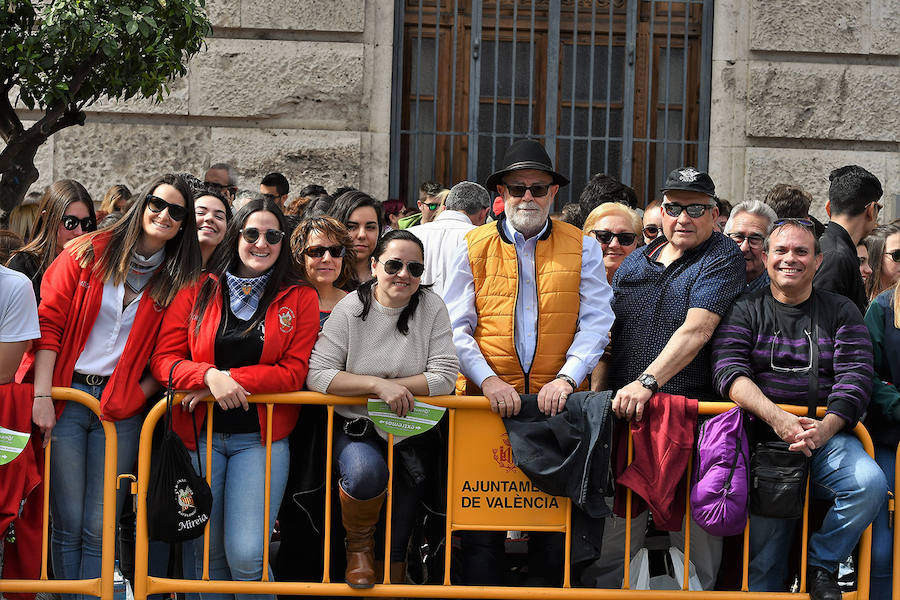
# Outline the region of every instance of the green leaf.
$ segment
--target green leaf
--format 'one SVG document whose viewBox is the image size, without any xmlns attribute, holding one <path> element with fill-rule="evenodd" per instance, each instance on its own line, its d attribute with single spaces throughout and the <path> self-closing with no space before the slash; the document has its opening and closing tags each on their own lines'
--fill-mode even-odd
<svg viewBox="0 0 900 600">
<path fill-rule="evenodd" d="M 136 21 L 132 20 L 133 21 L 129 21 L 126 25 L 126 30 L 129 35 L 133 35 L 137 32 L 138 28 L 138 24 Z"/>
</svg>

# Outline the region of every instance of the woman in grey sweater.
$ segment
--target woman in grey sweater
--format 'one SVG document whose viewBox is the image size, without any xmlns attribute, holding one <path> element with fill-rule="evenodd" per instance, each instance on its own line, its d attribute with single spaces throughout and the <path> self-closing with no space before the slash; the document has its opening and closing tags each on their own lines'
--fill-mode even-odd
<svg viewBox="0 0 900 600">
<path fill-rule="evenodd" d="M 398 416 L 404 417 L 414 407 L 414 397 L 452 394 L 459 367 L 447 310 L 441 298 L 420 284 L 424 266 L 423 245 L 416 236 L 402 229 L 387 232 L 379 241 L 373 253 L 371 266 L 374 277 L 337 303 L 324 326 L 311 356 L 307 385 L 310 390 L 345 396 L 365 396 L 384 400 Z M 347 565 L 345 580 L 352 588 L 368 588 L 374 584 L 374 533 L 387 486 L 386 443 L 376 432 L 363 405 L 336 407 L 334 451 L 339 472 L 339 492 L 346 535 Z M 395 478 L 392 518 L 391 581 L 400 581 L 404 575 L 406 552 L 415 512 L 409 505 L 410 498 L 418 498 L 417 489 L 404 489 L 400 478 Z"/>
</svg>

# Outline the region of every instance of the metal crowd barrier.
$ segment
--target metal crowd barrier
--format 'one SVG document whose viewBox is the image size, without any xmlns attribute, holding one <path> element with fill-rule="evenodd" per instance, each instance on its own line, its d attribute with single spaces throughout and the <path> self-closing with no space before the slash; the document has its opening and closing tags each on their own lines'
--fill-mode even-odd
<svg viewBox="0 0 900 600">
<path fill-rule="evenodd" d="M 91 595 L 109 599 L 113 599 L 116 527 L 115 516 L 117 480 L 116 467 L 117 444 L 116 429 L 112 422 L 100 420 L 105 436 L 103 507 L 101 549 L 101 574 L 99 578 L 76 580 L 48 579 L 50 464 L 52 457 L 52 441 L 45 447 L 43 475 L 43 505 L 40 579 L 34 580 L 0 579 L 0 593 L 58 593 Z M 53 399 L 79 403 L 91 409 L 99 418 L 101 414 L 99 401 L 85 392 L 69 388 L 53 387 L 51 391 Z"/>
<path fill-rule="evenodd" d="M 324 565 L 321 582 L 270 581 L 266 568 L 261 581 L 209 581 L 209 547 L 205 535 L 203 569 L 201 580 L 172 579 L 148 575 L 147 497 L 153 429 L 166 410 L 163 400 L 150 411 L 141 433 L 138 464 L 136 553 L 134 587 L 134 600 L 145 600 L 148 594 L 179 592 L 385 597 L 518 599 L 524 596 L 561 600 L 623 598 L 664 600 L 684 597 L 689 578 L 690 528 L 685 528 L 684 590 L 627 590 L 630 579 L 630 522 L 626 522 L 624 589 L 572 588 L 570 569 L 571 505 L 568 499 L 550 496 L 536 489 L 513 463 L 511 450 L 501 419 L 488 412 L 489 405 L 485 397 L 428 397 L 429 404 L 444 406 L 449 410 L 449 459 L 447 479 L 447 548 L 443 583 L 439 585 L 413 585 L 391 582 L 388 568 L 382 582 L 367 590 L 352 590 L 344 582 L 332 582 L 330 572 L 332 471 L 330 467 L 333 439 L 334 406 L 365 403 L 365 398 L 345 398 L 305 392 L 251 396 L 250 402 L 266 404 L 266 428 L 271 430 L 274 404 L 315 404 L 327 406 L 327 430 Z M 449 541 L 454 530 L 516 530 L 561 532 L 566 535 L 563 587 L 557 588 L 451 585 Z M 83 580 L 51 580 L 47 578 L 49 486 L 44 485 L 44 499 L 41 576 L 39 580 L 0 580 L 0 592 L 42 592 L 77 593 L 113 599 L 115 547 L 116 443 L 115 427 L 109 422 L 102 422 L 106 434 L 101 578 Z M 805 597 L 806 552 L 809 526 L 807 510 L 802 521 L 801 593 L 748 592 L 749 524 L 744 530 L 741 591 L 695 591 L 711 599 L 733 600 L 750 598 Z M 864 600 L 868 599 L 871 549 L 871 525 L 860 539 L 857 590 L 844 594 L 844 600 Z M 80 402 L 100 414 L 98 401 L 85 393 L 67 388 L 53 388 L 53 399 Z M 389 553 L 391 537 L 392 482 L 390 478 L 386 503 L 385 555 Z M 699 403 L 700 415 L 718 414 L 732 408 L 733 403 Z M 874 455 L 872 440 L 860 424 L 855 430 L 867 453 Z M 265 500 L 268 505 L 272 441 L 267 443 Z M 212 411 L 207 412 L 207 465 L 211 465 Z M 270 525 L 265 510 L 264 566 L 268 564 Z M 44 483 L 49 482 L 49 462 L 52 456 L 52 444 L 45 449 Z M 894 568 L 894 592 L 900 591 L 900 569 Z M 393 466 L 392 435 L 388 437 L 388 465 Z M 782 406 L 794 414 L 805 414 L 805 407 Z M 900 536 L 894 536 L 895 562 L 900 554 Z M 630 515 L 630 491 L 626 500 Z M 686 516 L 691 515 L 688 501 Z M 690 464 L 685 477 L 690 477 Z"/>
</svg>

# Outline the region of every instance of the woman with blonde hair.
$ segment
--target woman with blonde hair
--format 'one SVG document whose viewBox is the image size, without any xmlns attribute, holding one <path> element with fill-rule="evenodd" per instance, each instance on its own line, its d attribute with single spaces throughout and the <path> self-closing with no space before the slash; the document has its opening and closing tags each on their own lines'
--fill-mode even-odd
<svg viewBox="0 0 900 600">
<path fill-rule="evenodd" d="M 40 213 L 38 202 L 29 202 L 18 205 L 10 211 L 8 219 L 9 223 L 9 229 L 18 234 L 27 244 L 31 239 L 34 225 L 37 220 Z"/>
<path fill-rule="evenodd" d="M 132 197 L 132 193 L 127 186 L 120 184 L 116 184 L 108 189 L 101 203 L 100 209 L 97 213 L 97 220 L 100 221 L 109 214 L 118 213 L 123 213 L 128 207 Z"/>
<path fill-rule="evenodd" d="M 636 249 L 642 234 L 642 219 L 633 209 L 616 202 L 607 202 L 594 208 L 585 220 L 583 231 L 585 235 L 589 235 L 595 237 L 602 247 L 608 283 L 611 283 L 615 272 L 627 256 Z"/>
<path fill-rule="evenodd" d="M 41 299 L 41 286 L 43 274 L 70 240 L 96 229 L 96 219 L 91 196 L 79 182 L 69 179 L 55 182 L 47 188 L 38 205 L 38 217 L 33 227 L 30 242 L 12 254 L 7 264 L 9 268 L 23 273 L 31 279 L 38 304 Z"/>
</svg>

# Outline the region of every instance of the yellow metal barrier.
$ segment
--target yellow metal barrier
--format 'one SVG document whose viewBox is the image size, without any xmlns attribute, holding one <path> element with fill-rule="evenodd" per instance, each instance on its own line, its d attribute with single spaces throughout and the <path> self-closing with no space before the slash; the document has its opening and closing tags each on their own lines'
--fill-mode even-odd
<svg viewBox="0 0 900 600">
<path fill-rule="evenodd" d="M 271 430 L 273 404 L 326 404 L 328 414 L 325 515 L 324 570 L 321 582 L 269 581 L 265 568 L 262 581 L 209 581 L 208 560 L 208 540 L 204 542 L 203 572 L 200 580 L 173 579 L 148 576 L 147 495 L 153 429 L 166 410 L 164 401 L 156 405 L 147 417 L 141 435 L 139 454 L 136 551 L 134 599 L 145 600 L 148 594 L 179 592 L 193 593 L 276 594 L 335 596 L 515 599 L 524 596 L 560 600 L 620 598 L 664 600 L 685 597 L 683 591 L 572 588 L 569 562 L 571 507 L 568 499 L 549 496 L 537 490 L 512 463 L 510 451 L 501 419 L 489 413 L 489 402 L 483 397 L 431 396 L 427 402 L 449 408 L 449 457 L 447 488 L 447 549 L 443 585 L 414 585 L 390 583 L 389 570 L 385 569 L 384 582 L 366 590 L 355 590 L 343 583 L 332 583 L 329 568 L 330 559 L 332 458 L 334 405 L 364 404 L 366 398 L 346 398 L 308 392 L 256 395 L 249 398 L 252 403 L 266 403 L 267 427 Z M 450 535 L 456 530 L 502 530 L 560 531 L 566 534 L 566 556 L 563 588 L 491 587 L 450 584 Z M 751 598 L 804 598 L 806 594 L 748 592 L 749 537 L 745 528 L 742 567 L 742 591 L 697 591 L 710 599 L 733 600 Z M 864 600 L 868 599 L 871 540 L 871 525 L 860 539 L 857 591 L 843 595 L 845 600 Z M 388 485 L 385 555 L 389 555 L 391 533 L 392 475 Z M 732 408 L 734 404 L 700 402 L 699 414 L 718 414 Z M 805 588 L 806 542 L 809 524 L 805 513 L 803 523 L 801 593 Z M 855 431 L 869 455 L 874 456 L 872 441 L 862 424 L 858 425 Z M 207 412 L 207 465 L 211 465 L 212 411 Z M 629 569 L 630 527 L 626 527 L 625 583 L 630 581 Z M 685 543 L 684 582 L 688 581 L 690 533 L 687 529 Z M 268 564 L 268 537 L 272 531 L 265 512 L 264 566 Z M 271 443 L 267 443 L 266 499 L 268 503 Z M 388 440 L 388 464 L 393 473 L 392 435 Z M 803 407 L 781 406 L 794 414 L 806 414 Z M 207 481 L 212 476 L 207 468 Z"/>
<path fill-rule="evenodd" d="M 115 547 L 115 518 L 117 478 L 116 469 L 117 441 L 115 425 L 111 422 L 101 420 L 105 435 L 103 507 L 101 549 L 101 574 L 99 578 L 79 580 L 48 580 L 50 462 L 52 458 L 52 442 L 45 447 L 43 481 L 43 505 L 40 580 L 28 580 L 0 579 L 0 593 L 62 593 L 91 595 L 109 599 L 113 599 Z M 85 392 L 69 388 L 53 387 L 51 391 L 53 399 L 79 403 L 89 408 L 99 417 L 101 413 L 99 401 Z"/>
</svg>

